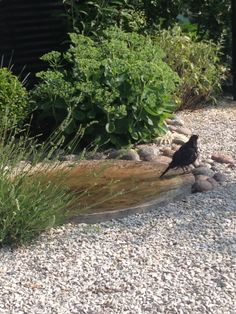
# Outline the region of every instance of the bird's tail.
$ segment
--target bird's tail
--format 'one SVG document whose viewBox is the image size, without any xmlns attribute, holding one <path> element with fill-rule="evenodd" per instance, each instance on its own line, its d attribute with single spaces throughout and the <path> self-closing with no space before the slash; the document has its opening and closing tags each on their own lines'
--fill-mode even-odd
<svg viewBox="0 0 236 314">
<path fill-rule="evenodd" d="M 170 164 L 160 176 L 160 178 L 164 176 L 171 168 Z"/>
</svg>

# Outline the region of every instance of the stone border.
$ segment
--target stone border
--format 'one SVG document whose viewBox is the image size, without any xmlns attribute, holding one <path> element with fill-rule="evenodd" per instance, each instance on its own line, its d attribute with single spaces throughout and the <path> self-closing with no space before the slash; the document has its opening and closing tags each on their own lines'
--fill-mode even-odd
<svg viewBox="0 0 236 314">
<path fill-rule="evenodd" d="M 83 223 L 94 224 L 109 220 L 123 218 L 129 215 L 140 213 L 144 213 L 157 208 L 157 206 L 162 206 L 172 201 L 177 200 L 183 197 L 191 194 L 192 186 L 195 180 L 193 174 L 188 174 L 190 175 L 184 177 L 180 186 L 176 189 L 165 192 L 158 196 L 158 198 L 151 201 L 136 206 L 114 210 L 107 211 L 98 213 L 84 214 L 80 214 L 70 217 L 69 222 L 72 223 Z"/>
</svg>

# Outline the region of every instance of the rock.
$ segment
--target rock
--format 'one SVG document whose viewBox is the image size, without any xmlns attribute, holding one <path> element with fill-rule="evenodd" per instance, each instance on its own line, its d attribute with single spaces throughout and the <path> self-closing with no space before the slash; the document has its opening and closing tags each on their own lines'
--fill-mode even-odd
<svg viewBox="0 0 236 314">
<path fill-rule="evenodd" d="M 213 167 L 211 165 L 205 162 L 201 161 L 200 160 L 197 164 L 197 167 L 202 167 L 210 169 Z"/>
<path fill-rule="evenodd" d="M 173 133 L 173 143 L 175 144 L 182 145 L 188 141 L 188 137 L 185 136 L 185 135 L 177 133 Z"/>
<path fill-rule="evenodd" d="M 130 149 L 126 150 L 125 149 L 121 149 L 119 150 L 113 150 L 108 154 L 107 159 L 112 159 L 129 160 L 140 161 L 140 158 L 138 154 L 134 149 Z"/>
<path fill-rule="evenodd" d="M 226 180 L 226 176 L 222 173 L 220 172 L 218 172 L 214 174 L 213 179 L 215 179 L 217 182 L 222 183 Z"/>
<path fill-rule="evenodd" d="M 200 167 L 201 164 L 200 164 L 199 160 L 196 160 L 193 164 L 195 168 Z"/>
<path fill-rule="evenodd" d="M 171 132 L 176 132 L 176 131 L 178 128 L 176 126 L 170 125 L 168 127 Z"/>
<path fill-rule="evenodd" d="M 172 144 L 171 149 L 175 151 L 177 151 L 181 146 L 182 145 Z"/>
<path fill-rule="evenodd" d="M 102 160 L 106 159 L 106 155 L 104 153 L 100 152 L 89 152 L 89 153 L 85 155 L 87 156 L 85 156 L 87 160 Z"/>
<path fill-rule="evenodd" d="M 151 155 L 145 155 L 147 156 L 143 159 L 141 160 L 146 161 L 156 161 L 157 158 L 159 158 L 155 155 L 149 154 Z"/>
<path fill-rule="evenodd" d="M 192 172 L 195 176 L 200 175 L 209 176 L 207 177 L 212 177 L 214 176 L 214 172 L 212 170 L 207 167 L 198 167 L 194 169 L 193 168 Z"/>
<path fill-rule="evenodd" d="M 171 157 L 172 157 L 175 152 L 175 151 L 169 148 L 162 148 L 164 149 L 160 149 L 160 150 L 164 156 Z"/>
<path fill-rule="evenodd" d="M 205 175 L 199 175 L 195 176 L 195 180 L 197 181 L 200 180 L 207 180 L 209 177 Z"/>
<path fill-rule="evenodd" d="M 213 160 L 209 158 L 209 159 L 204 160 L 205 163 L 212 165 L 214 164 L 214 161 Z"/>
<path fill-rule="evenodd" d="M 195 180 L 197 181 L 193 184 L 192 189 L 192 193 L 203 192 L 205 192 L 213 190 L 213 186 L 212 183 L 207 180 L 203 180 L 199 179 L 200 180 Z"/>
<path fill-rule="evenodd" d="M 166 119 L 165 121 L 167 125 L 178 126 L 184 126 L 184 122 L 179 118 L 175 117 L 171 119 Z"/>
<path fill-rule="evenodd" d="M 211 159 L 219 163 L 224 163 L 234 165 L 236 162 L 232 156 L 225 154 L 223 153 L 217 152 L 213 154 L 212 153 Z"/>
<path fill-rule="evenodd" d="M 78 155 L 72 154 L 67 154 L 69 155 L 65 155 L 59 156 L 59 160 L 62 161 L 67 161 L 72 162 L 80 160 L 82 158 Z"/>
<path fill-rule="evenodd" d="M 180 134 L 187 135 L 185 136 L 190 136 L 192 133 L 193 132 L 189 129 L 184 127 L 177 127 L 179 128 L 175 128 L 175 132 L 179 133 Z"/>
<path fill-rule="evenodd" d="M 210 177 L 206 180 L 212 184 L 213 188 L 216 188 L 218 185 L 217 181 L 212 177 Z"/>
<path fill-rule="evenodd" d="M 146 145 L 141 147 L 140 147 L 137 152 L 138 152 L 139 156 L 141 159 L 142 160 L 146 161 L 150 161 L 154 159 L 157 156 L 158 152 L 158 148 L 155 146 L 150 146 Z"/>
<path fill-rule="evenodd" d="M 172 160 L 172 159 L 166 156 L 160 155 L 158 157 L 157 155 L 153 161 L 155 161 L 165 164 L 169 164 Z"/>
</svg>

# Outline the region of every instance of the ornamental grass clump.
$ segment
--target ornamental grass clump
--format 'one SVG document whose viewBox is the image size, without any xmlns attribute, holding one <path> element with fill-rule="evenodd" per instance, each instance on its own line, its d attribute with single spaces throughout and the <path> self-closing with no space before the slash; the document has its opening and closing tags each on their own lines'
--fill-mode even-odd
<svg viewBox="0 0 236 314">
<path fill-rule="evenodd" d="M 27 243 L 35 238 L 42 232 L 65 221 L 65 209 L 70 203 L 73 197 L 61 183 L 63 176 L 52 182 L 46 177 L 54 167 L 52 163 L 48 163 L 42 162 L 42 153 L 34 140 L 29 138 L 25 135 L 20 136 L 14 129 L 9 133 L 9 126 L 6 133 L 4 130 L 0 132 L 0 246 L 5 245 L 10 245 Z M 36 176 L 37 172 L 42 176 Z"/>
</svg>

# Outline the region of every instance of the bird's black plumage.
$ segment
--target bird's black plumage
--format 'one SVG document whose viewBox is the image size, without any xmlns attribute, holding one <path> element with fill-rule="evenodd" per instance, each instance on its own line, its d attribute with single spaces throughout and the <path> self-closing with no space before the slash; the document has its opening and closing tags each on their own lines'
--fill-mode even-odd
<svg viewBox="0 0 236 314">
<path fill-rule="evenodd" d="M 160 177 L 161 177 L 165 174 L 171 169 L 176 168 L 184 168 L 195 162 L 198 156 L 198 152 L 197 143 L 198 135 L 192 135 L 189 140 L 189 141 L 183 144 L 174 154 L 171 161 L 166 170 L 162 173 Z"/>
</svg>

